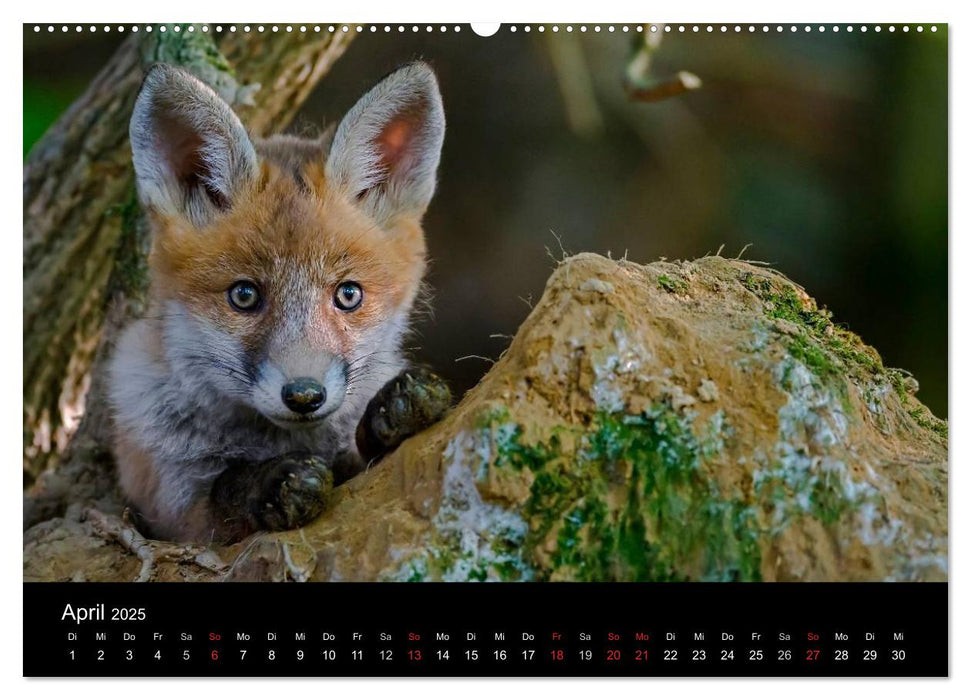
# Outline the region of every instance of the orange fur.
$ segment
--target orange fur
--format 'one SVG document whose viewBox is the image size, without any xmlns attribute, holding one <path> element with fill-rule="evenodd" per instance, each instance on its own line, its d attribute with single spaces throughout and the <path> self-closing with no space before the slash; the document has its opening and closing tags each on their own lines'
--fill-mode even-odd
<svg viewBox="0 0 971 700">
<path fill-rule="evenodd" d="M 155 216 L 156 238 L 150 261 L 157 293 L 164 297 L 177 298 L 198 314 L 255 345 L 285 310 L 274 287 L 297 270 L 307 276 L 306 282 L 322 291 L 307 337 L 318 349 L 345 355 L 360 333 L 413 303 L 426 267 L 424 235 L 417 218 L 400 218 L 387 231 L 378 227 L 343 193 L 329 186 L 321 166 L 325 156 L 306 165 L 299 174 L 305 188 L 290 174 L 268 161 L 261 164 L 261 177 L 239 196 L 234 208 L 205 228 L 198 228 L 181 218 Z M 260 285 L 268 303 L 262 315 L 237 313 L 226 304 L 226 290 L 239 279 L 253 280 Z M 331 296 L 338 283 L 353 279 L 363 287 L 367 301 L 356 313 L 346 314 L 334 307 Z"/>
<path fill-rule="evenodd" d="M 120 483 L 127 497 L 156 535 L 186 540 L 237 539 L 258 526 L 291 526 L 313 515 L 299 495 L 279 484 L 280 457 L 294 453 L 315 455 L 314 469 L 349 475 L 362 463 L 356 446 L 357 428 L 371 401 L 406 365 L 400 346 L 426 268 L 426 249 L 420 219 L 433 194 L 445 125 L 438 84 L 429 66 L 417 62 L 400 68 L 362 97 L 334 132 L 313 140 L 281 135 L 253 141 L 231 109 L 213 90 L 182 70 L 160 64 L 148 71 L 133 111 L 130 133 L 139 199 L 152 223 L 149 311 L 126 328 L 113 351 L 109 373 Z M 236 296 L 240 282 L 257 287 L 249 305 Z M 319 490 L 321 482 L 314 477 L 300 488 Z M 349 307 L 347 288 L 358 303 Z M 278 499 L 292 500 L 290 511 Z"/>
</svg>

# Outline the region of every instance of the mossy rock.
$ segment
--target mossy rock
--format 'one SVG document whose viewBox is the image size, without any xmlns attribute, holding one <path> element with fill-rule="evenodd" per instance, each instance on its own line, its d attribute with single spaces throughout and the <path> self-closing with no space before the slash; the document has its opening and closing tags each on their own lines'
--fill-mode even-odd
<svg viewBox="0 0 971 700">
<path fill-rule="evenodd" d="M 336 490 L 333 504 L 321 519 L 302 531 L 262 535 L 216 552 L 224 562 L 236 562 L 222 578 L 321 580 L 945 580 L 947 575 L 947 426 L 915 399 L 916 382 L 902 371 L 885 368 L 877 352 L 839 325 L 800 288 L 773 270 L 719 257 L 643 266 L 584 253 L 566 260 L 553 272 L 544 294 L 501 359 L 443 422 L 408 441 L 370 471 Z M 34 567 L 25 554 L 25 575 L 70 578 L 84 561 Z M 183 565 L 159 570 L 158 578 L 216 578 Z M 36 550 L 51 533 L 49 526 L 32 542 Z"/>
</svg>

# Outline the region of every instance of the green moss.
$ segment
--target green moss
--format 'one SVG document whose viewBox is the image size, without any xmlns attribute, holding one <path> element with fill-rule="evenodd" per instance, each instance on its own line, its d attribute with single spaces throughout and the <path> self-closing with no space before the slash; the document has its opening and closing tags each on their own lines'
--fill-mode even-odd
<svg viewBox="0 0 971 700">
<path fill-rule="evenodd" d="M 754 483 L 757 496 L 764 509 L 775 514 L 775 533 L 779 532 L 787 527 L 792 518 L 808 514 L 827 526 L 837 523 L 847 514 L 858 510 L 862 503 L 873 496 L 870 491 L 857 485 L 848 489 L 841 478 L 845 466 L 841 464 L 831 465 L 828 470 L 812 465 L 809 458 L 799 455 L 790 455 L 788 459 L 779 461 L 770 469 L 756 473 Z"/>
<path fill-rule="evenodd" d="M 945 421 L 934 416 L 924 405 L 919 405 L 907 411 L 908 413 L 921 428 L 932 431 L 942 439 L 948 440 L 948 423 Z"/>
<path fill-rule="evenodd" d="M 520 427 L 503 422 L 492 427 L 496 448 L 495 467 L 531 471 L 534 479 L 523 511 L 530 527 L 524 545 L 526 553 L 547 552 L 549 540 L 555 543 L 546 568 L 533 561 L 540 579 L 555 574 L 575 580 L 637 580 L 668 581 L 698 578 L 705 580 L 758 580 L 760 576 L 760 551 L 754 511 L 735 498 L 725 498 L 701 468 L 707 447 L 692 434 L 689 420 L 662 404 L 642 414 L 600 413 L 575 440 L 567 441 L 554 434 L 547 441 L 525 444 Z"/>
<path fill-rule="evenodd" d="M 847 384 L 843 379 L 839 366 L 833 360 L 832 356 L 824 350 L 806 334 L 799 334 L 787 346 L 790 357 L 805 366 L 811 374 L 829 386 L 835 397 L 840 402 L 844 415 L 850 415 L 854 409 L 849 396 L 849 389 Z M 785 362 L 781 385 L 786 391 L 792 391 L 791 374 L 793 367 L 792 362 Z"/>
<path fill-rule="evenodd" d="M 177 32 L 170 28 L 167 32 L 157 32 L 154 36 L 154 41 L 143 42 L 143 56 L 147 63 L 159 62 L 182 66 L 191 69 L 206 66 L 229 75 L 233 75 L 232 67 L 217 48 L 211 33 L 202 32 L 197 29 L 192 32 L 188 31 L 189 24 L 179 24 L 181 30 Z"/>
<path fill-rule="evenodd" d="M 109 217 L 121 217 L 121 234 L 118 241 L 118 247 L 115 257 L 115 266 L 111 282 L 111 292 L 122 292 L 131 302 L 138 303 L 143 299 L 148 286 L 148 276 L 147 257 L 149 244 L 147 236 L 143 236 L 139 226 L 141 211 L 134 186 L 132 186 L 125 201 L 108 209 L 105 215 Z"/>
<path fill-rule="evenodd" d="M 830 472 L 824 472 L 821 476 L 817 478 L 810 491 L 810 512 L 825 525 L 831 525 L 839 521 L 844 514 L 858 507 L 863 502 L 846 497 L 843 486 L 835 475 Z"/>
<path fill-rule="evenodd" d="M 419 562 L 413 562 L 409 564 L 405 574 L 401 579 L 406 582 L 421 582 L 427 580 L 428 573 L 426 568 Z"/>
<path fill-rule="evenodd" d="M 451 446 L 459 452 L 451 454 L 459 463 L 448 463 L 441 504 L 434 520 L 434 530 L 422 553 L 404 563 L 390 578 L 401 581 L 416 580 L 479 581 L 495 580 L 510 581 L 528 581 L 534 578 L 532 568 L 523 558 L 523 544 L 526 532 L 526 523 L 518 513 L 501 505 L 484 502 L 474 491 L 473 480 L 485 478 L 488 461 L 483 452 L 491 437 L 488 419 L 504 419 L 509 413 L 504 409 L 496 409 L 480 419 L 473 434 L 462 433 Z M 466 464 L 464 460 L 470 453 L 479 464 Z M 465 472 L 470 466 L 471 477 Z"/>
<path fill-rule="evenodd" d="M 875 350 L 867 346 L 853 333 L 833 323 L 831 314 L 826 308 L 820 309 L 812 299 L 802 297 L 794 287 L 784 282 L 748 272 L 740 276 L 743 286 L 757 295 L 764 302 L 767 318 L 783 320 L 796 325 L 798 336 L 789 346 L 790 353 L 809 367 L 829 376 L 835 376 L 840 368 L 856 376 L 887 374 L 881 360 Z"/>
<path fill-rule="evenodd" d="M 909 415 L 921 429 L 929 430 L 945 441 L 948 439 L 948 425 L 947 421 L 937 418 L 922 404 L 915 400 L 908 388 L 908 377 L 900 370 L 891 369 L 887 371 L 888 379 L 895 393 Z M 916 391 L 916 382 L 910 379 L 914 386 Z"/>
<path fill-rule="evenodd" d="M 888 370 L 888 379 L 894 391 L 900 400 L 904 402 L 909 398 L 903 373 L 897 370 Z"/>
<path fill-rule="evenodd" d="M 518 424 L 506 424 L 498 429 L 494 436 L 496 443 L 497 455 L 495 465 L 499 467 L 508 465 L 516 469 L 529 469 L 535 472 L 542 472 L 546 466 L 555 462 L 561 456 L 560 449 L 560 437 L 554 433 L 546 443 L 539 443 L 532 445 L 527 445 L 522 442 L 523 430 Z M 555 479 L 555 469 L 545 476 Z"/>
<path fill-rule="evenodd" d="M 813 374 L 822 378 L 827 378 L 838 373 L 839 369 L 829 356 L 817 343 L 813 341 L 805 333 L 795 337 L 787 346 L 789 353 L 792 357 L 805 365 Z"/>
<path fill-rule="evenodd" d="M 531 569 L 523 560 L 521 550 L 523 538 L 518 535 L 510 537 L 501 535 L 492 539 L 491 546 L 492 553 L 490 567 L 501 581 L 521 581 L 530 579 L 532 575 Z"/>
<path fill-rule="evenodd" d="M 182 24 L 178 33 L 172 29 L 165 32 L 156 32 L 141 43 L 142 61 L 145 66 L 154 63 L 166 63 L 179 66 L 187 70 L 208 85 L 230 104 L 251 103 L 252 94 L 259 85 L 241 86 L 237 81 L 233 68 L 227 60 L 219 51 L 211 33 L 202 32 L 197 29 L 189 33 L 187 24 Z"/>
<path fill-rule="evenodd" d="M 824 332 L 832 325 L 830 312 L 824 309 L 820 310 L 812 303 L 805 304 L 794 288 L 790 287 L 783 287 L 779 292 L 768 297 L 768 314 L 771 318 L 787 320 L 796 324 L 812 334 L 816 334 Z"/>
<path fill-rule="evenodd" d="M 854 379 L 857 386 L 866 387 L 873 382 L 887 382 L 907 409 L 916 403 L 907 391 L 904 374 L 898 370 L 885 368 L 878 353 L 850 331 L 833 323 L 829 310 L 818 308 L 813 300 L 802 297 L 794 287 L 783 281 L 747 272 L 740 275 L 740 281 L 745 288 L 754 293 L 763 301 L 767 319 L 787 321 L 795 326 L 794 337 L 785 345 L 790 356 L 807 367 L 818 380 L 834 389 L 842 399 L 844 409 L 848 414 L 852 407 L 849 397 L 848 379 Z M 912 416 L 919 413 L 921 418 L 914 417 L 919 426 L 932 430 L 939 435 L 946 435 L 946 423 L 934 417 L 921 406 L 910 411 Z M 783 376 L 783 385 L 789 377 Z"/>
<path fill-rule="evenodd" d="M 462 533 L 454 530 L 445 531 L 440 527 L 436 541 L 429 546 L 426 554 L 407 563 L 403 570 L 393 577 L 397 580 L 412 581 L 443 580 L 480 582 L 490 580 L 523 581 L 532 579 L 532 570 L 522 559 L 521 550 L 523 539 L 521 535 L 501 531 L 487 534 L 490 539 L 487 552 L 480 555 L 468 551 L 462 540 Z"/>
<path fill-rule="evenodd" d="M 658 277 L 657 283 L 659 288 L 669 293 L 683 294 L 687 291 L 688 287 L 687 283 L 683 280 L 679 278 L 672 278 L 665 274 L 663 274 Z"/>
</svg>

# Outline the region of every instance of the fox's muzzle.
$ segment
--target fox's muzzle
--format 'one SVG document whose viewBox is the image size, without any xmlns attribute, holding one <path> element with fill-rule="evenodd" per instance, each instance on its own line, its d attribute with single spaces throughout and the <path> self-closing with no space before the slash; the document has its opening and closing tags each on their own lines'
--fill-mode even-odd
<svg viewBox="0 0 971 700">
<path fill-rule="evenodd" d="M 317 380 L 307 377 L 300 377 L 289 382 L 283 386 L 281 393 L 284 404 L 291 410 L 300 414 L 308 414 L 318 409 L 326 401 L 326 390 Z"/>
</svg>

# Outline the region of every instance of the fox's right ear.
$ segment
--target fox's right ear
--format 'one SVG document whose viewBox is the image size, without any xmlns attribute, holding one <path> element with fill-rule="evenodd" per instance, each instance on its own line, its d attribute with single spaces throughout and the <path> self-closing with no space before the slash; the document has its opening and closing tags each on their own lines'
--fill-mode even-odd
<svg viewBox="0 0 971 700">
<path fill-rule="evenodd" d="M 437 80 L 429 65 L 415 61 L 391 73 L 361 98 L 342 120 L 334 136 L 327 164 L 327 176 L 382 223 L 400 214 L 421 217 L 433 196 L 445 129 L 444 110 Z"/>
<path fill-rule="evenodd" d="M 255 150 L 241 122 L 228 105 L 210 88 L 186 71 L 164 64 L 157 64 L 148 71 L 136 100 L 130 125 L 130 137 L 138 192 L 143 206 L 161 213 L 183 216 L 199 227 L 209 222 L 218 212 L 229 208 L 244 185 L 258 174 L 258 162 Z"/>
</svg>

